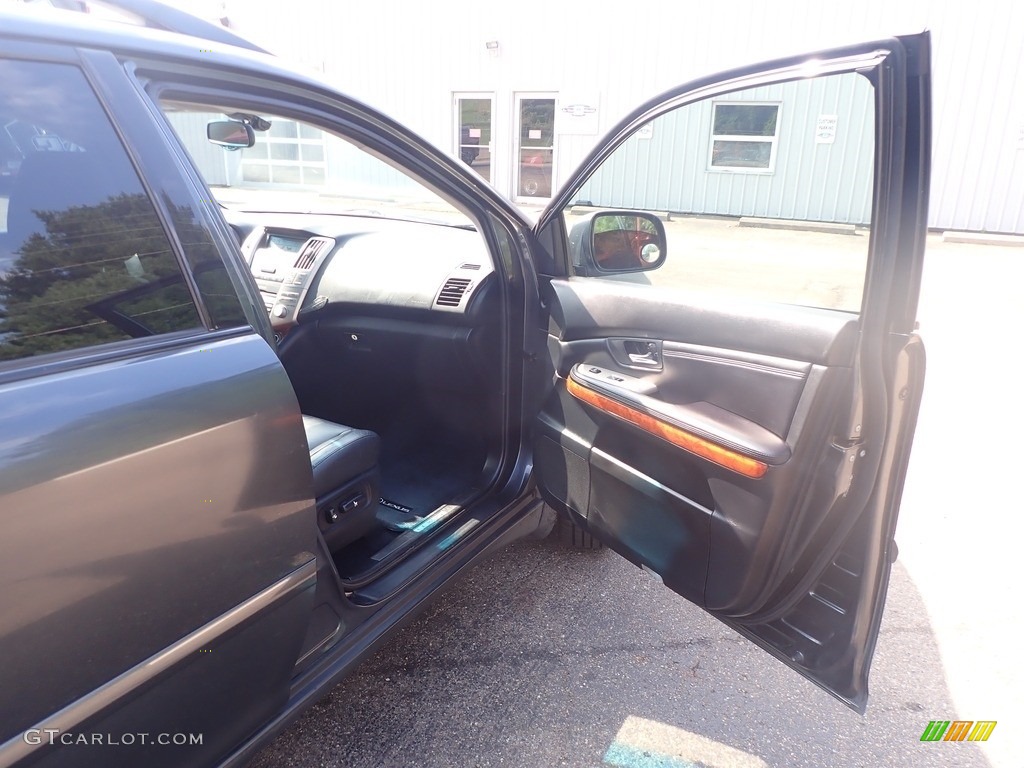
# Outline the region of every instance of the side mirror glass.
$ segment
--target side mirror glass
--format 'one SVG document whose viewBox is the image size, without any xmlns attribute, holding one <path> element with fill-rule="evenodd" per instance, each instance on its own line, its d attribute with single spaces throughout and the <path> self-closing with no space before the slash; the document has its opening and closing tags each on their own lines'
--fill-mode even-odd
<svg viewBox="0 0 1024 768">
<path fill-rule="evenodd" d="M 639 272 L 659 268 L 665 261 L 667 239 L 664 226 L 660 219 L 649 213 L 629 211 L 601 211 L 593 214 L 575 225 L 570 234 L 574 263 L 590 274 Z"/>
<path fill-rule="evenodd" d="M 207 138 L 211 143 L 232 150 L 251 148 L 255 143 L 255 132 L 249 124 L 243 122 L 231 120 L 213 121 L 207 124 Z"/>
</svg>

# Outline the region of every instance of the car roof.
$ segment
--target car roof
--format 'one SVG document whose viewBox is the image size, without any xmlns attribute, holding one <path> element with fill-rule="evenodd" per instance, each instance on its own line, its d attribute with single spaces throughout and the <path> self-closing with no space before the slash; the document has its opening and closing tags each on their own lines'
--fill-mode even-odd
<svg viewBox="0 0 1024 768">
<path fill-rule="evenodd" d="M 156 0 L 99 0 L 96 6 L 100 11 L 109 10 L 124 16 L 127 23 L 114 21 L 113 25 L 131 34 L 130 30 L 155 29 L 255 51 L 267 52 L 252 41 L 223 26 L 195 16 Z M 18 16 L 33 18 L 47 26 L 90 26 L 97 23 L 104 25 L 112 22 L 88 13 L 86 8 L 77 13 L 60 5 L 61 11 L 56 7 L 44 7 L 37 4 L 29 6 L 21 5 Z M 137 20 L 138 24 L 130 23 L 130 19 Z M 58 0 L 51 0 L 56 6 Z"/>
<path fill-rule="evenodd" d="M 73 11 L 16 5 L 0 8 L 0 38 L 15 39 L 105 50 L 154 58 L 197 59 L 200 54 L 206 57 L 242 60 L 256 68 L 267 67 L 293 72 L 278 59 L 255 44 L 222 27 L 178 11 L 181 28 L 200 35 L 115 21 Z M 137 3 L 119 1 L 117 5 L 133 6 Z M 168 7 L 153 3 L 161 8 Z"/>
<path fill-rule="evenodd" d="M 23 41 L 43 45 L 50 43 L 76 48 L 110 51 L 116 56 L 140 60 L 162 60 L 173 67 L 199 64 L 225 70 L 242 70 L 257 76 L 283 78 L 303 83 L 315 89 L 327 90 L 344 101 L 355 104 L 354 100 L 340 92 L 317 73 L 299 68 L 247 41 L 244 46 L 210 38 L 216 35 L 199 37 L 168 30 L 110 20 L 88 14 L 50 8 L 44 9 L 21 6 L 6 6 L 0 10 L 0 40 Z M 189 23 L 196 22 L 194 29 L 205 32 L 223 30 L 233 38 L 242 39 L 228 30 L 195 17 L 189 17 Z M 138 5 L 141 0 L 116 0 L 116 5 L 125 7 Z M 9 52 L 6 57 L 17 57 L 17 53 Z M 146 4 L 166 6 L 145 0 Z"/>
</svg>

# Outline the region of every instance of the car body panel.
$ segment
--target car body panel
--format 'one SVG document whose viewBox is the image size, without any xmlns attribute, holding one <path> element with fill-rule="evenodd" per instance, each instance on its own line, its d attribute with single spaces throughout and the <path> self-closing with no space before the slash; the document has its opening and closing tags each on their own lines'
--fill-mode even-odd
<svg viewBox="0 0 1024 768">
<path fill-rule="evenodd" d="M 47 723 L 47 717 L 269 587 L 312 559 L 315 536 L 309 463 L 297 405 L 279 362 L 261 337 L 245 332 L 237 335 L 202 336 L 129 349 L 102 362 L 37 376 L 30 373 L 0 386 L 0 401 L 7 436 L 0 479 L 5 561 L 0 589 L 11 606 L 0 619 L 0 650 L 4 655 L 3 741 L 16 740 L 20 730 Z M 247 676 L 261 703 L 250 728 L 283 698 L 305 624 L 284 612 L 256 619 L 271 622 L 278 652 L 272 665 L 254 655 Z M 189 658 L 182 668 L 202 667 L 211 682 L 218 679 L 230 690 L 234 675 L 215 658 L 221 637 L 209 644 L 210 653 Z M 199 721 L 211 734 L 240 718 L 237 707 L 254 705 L 242 696 L 231 710 L 208 709 Z M 178 669 L 146 684 L 172 686 Z M 45 672 L 33 660 L 48 659 Z"/>
</svg>

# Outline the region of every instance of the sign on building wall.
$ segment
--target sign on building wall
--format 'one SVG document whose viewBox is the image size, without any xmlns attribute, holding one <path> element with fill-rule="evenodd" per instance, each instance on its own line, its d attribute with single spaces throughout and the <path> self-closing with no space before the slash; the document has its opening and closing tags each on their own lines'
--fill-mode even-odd
<svg viewBox="0 0 1024 768">
<path fill-rule="evenodd" d="M 834 115 L 818 115 L 815 133 L 815 144 L 833 144 L 835 140 L 838 116 Z"/>
<path fill-rule="evenodd" d="M 588 93 L 575 93 L 571 92 L 560 96 L 560 104 L 557 124 L 559 133 L 567 135 L 597 135 L 599 131 L 599 97 L 596 92 Z"/>
</svg>

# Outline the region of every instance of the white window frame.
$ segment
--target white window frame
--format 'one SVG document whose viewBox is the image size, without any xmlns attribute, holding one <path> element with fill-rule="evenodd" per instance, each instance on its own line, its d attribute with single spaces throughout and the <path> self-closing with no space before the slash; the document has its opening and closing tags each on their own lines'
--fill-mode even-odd
<svg viewBox="0 0 1024 768">
<path fill-rule="evenodd" d="M 711 119 L 710 123 L 707 168 L 709 172 L 724 173 L 769 174 L 774 173 L 778 148 L 778 144 L 781 122 L 782 103 L 778 101 L 757 101 L 720 99 L 712 101 Z M 771 106 L 776 108 L 775 134 L 771 136 L 752 136 L 721 134 L 715 134 L 715 115 L 719 105 L 734 106 Z M 714 147 L 716 141 L 751 142 L 760 142 L 770 144 L 769 164 L 766 168 L 746 166 L 714 165 Z"/>
</svg>

